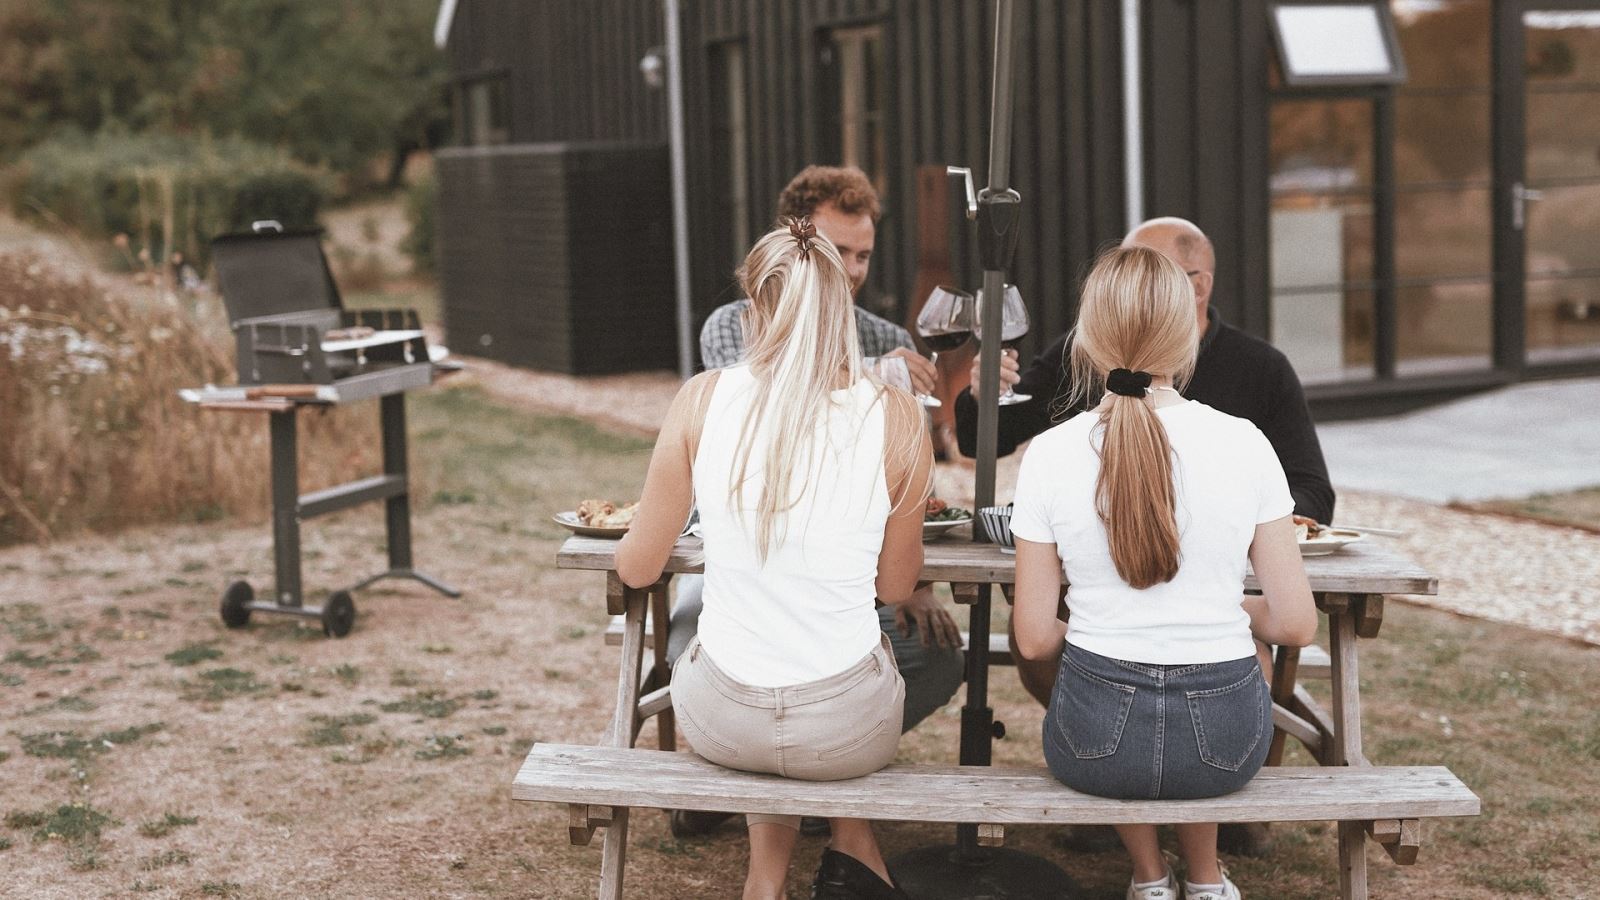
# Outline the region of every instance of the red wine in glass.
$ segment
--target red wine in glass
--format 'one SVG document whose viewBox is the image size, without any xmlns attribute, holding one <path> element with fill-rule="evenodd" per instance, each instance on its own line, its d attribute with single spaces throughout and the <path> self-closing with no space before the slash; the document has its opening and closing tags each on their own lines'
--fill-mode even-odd
<svg viewBox="0 0 1600 900">
<path fill-rule="evenodd" d="M 1001 339 L 1003 348 L 1015 349 L 1020 341 L 1029 331 L 1030 323 L 1026 307 L 1016 286 L 1008 283 L 1003 290 Z M 981 343 L 983 290 L 977 291 L 973 314 L 973 338 Z M 1032 399 L 1031 395 L 1015 393 L 1009 386 L 998 398 L 998 404 L 1002 406 L 1018 404 Z"/>
</svg>

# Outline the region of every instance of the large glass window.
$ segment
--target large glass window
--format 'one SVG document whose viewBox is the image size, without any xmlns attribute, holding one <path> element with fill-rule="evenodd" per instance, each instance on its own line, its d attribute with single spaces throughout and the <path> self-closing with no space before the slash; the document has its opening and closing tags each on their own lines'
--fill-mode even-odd
<svg viewBox="0 0 1600 900">
<path fill-rule="evenodd" d="M 1358 99 L 1282 99 L 1272 105 L 1270 162 L 1271 212 L 1271 341 L 1289 357 L 1302 380 L 1309 384 L 1365 379 L 1373 376 L 1373 109 L 1370 101 Z"/>
<path fill-rule="evenodd" d="M 1396 375 L 1442 373 L 1489 368 L 1492 364 L 1493 298 L 1490 48 L 1491 14 L 1489 0 L 1396 0 L 1392 8 L 1411 77 L 1395 90 L 1395 158 Z"/>
<path fill-rule="evenodd" d="M 1600 149 L 1600 10 L 1535 10 L 1524 13 L 1526 190 L 1522 193 L 1526 248 L 1525 319 L 1528 359 L 1536 365 L 1600 359 Z"/>
</svg>

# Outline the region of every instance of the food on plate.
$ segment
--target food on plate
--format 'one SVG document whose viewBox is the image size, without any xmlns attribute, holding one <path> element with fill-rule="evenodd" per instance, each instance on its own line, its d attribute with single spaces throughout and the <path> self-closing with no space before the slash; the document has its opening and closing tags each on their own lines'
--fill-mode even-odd
<svg viewBox="0 0 1600 900">
<path fill-rule="evenodd" d="M 608 500 L 596 499 L 586 499 L 579 503 L 576 510 L 577 517 L 584 525 L 600 528 L 626 528 L 630 526 L 637 509 L 637 502 L 626 503 L 620 507 Z"/>
<path fill-rule="evenodd" d="M 1321 537 L 1326 527 L 1307 517 L 1294 514 L 1293 519 L 1295 525 L 1297 542 L 1304 542 Z"/>
<path fill-rule="evenodd" d="M 971 518 L 971 512 L 962 508 L 949 506 L 946 502 L 936 497 L 930 497 L 926 504 L 924 522 L 960 521 Z"/>
</svg>

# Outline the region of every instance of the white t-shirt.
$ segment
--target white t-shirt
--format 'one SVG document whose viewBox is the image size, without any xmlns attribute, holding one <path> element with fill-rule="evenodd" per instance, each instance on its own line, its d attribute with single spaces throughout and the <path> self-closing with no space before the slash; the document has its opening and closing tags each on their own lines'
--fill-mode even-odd
<svg viewBox="0 0 1600 900">
<path fill-rule="evenodd" d="M 1180 544 L 1179 569 L 1172 581 L 1137 590 L 1121 578 L 1112 562 L 1106 531 L 1096 511 L 1095 494 L 1103 432 L 1096 412 L 1083 413 L 1037 436 L 1030 445 L 1019 468 L 1012 522 L 1013 535 L 1028 541 L 1056 544 L 1068 585 L 1068 642 L 1097 654 L 1126 661 L 1168 665 L 1222 662 L 1254 655 L 1248 615 L 1242 608 L 1243 584 L 1256 525 L 1290 515 L 1294 506 L 1283 470 L 1268 440 L 1252 423 L 1190 400 L 1156 410 L 1175 455 L 1173 470 Z"/>
<path fill-rule="evenodd" d="M 827 421 L 818 424 L 809 468 L 792 479 L 793 505 L 764 563 L 760 560 L 755 527 L 771 425 L 767 422 L 755 433 L 742 504 L 729 492 L 738 445 L 758 385 L 748 365 L 720 370 L 705 415 L 692 472 L 705 554 L 704 606 L 698 624 L 698 640 L 720 669 L 744 684 L 763 687 L 791 686 L 827 678 L 854 665 L 878 646 L 882 635 L 875 606 L 877 568 L 891 507 L 884 462 L 886 415 L 879 389 L 864 378 L 849 389 L 834 391 Z"/>
</svg>

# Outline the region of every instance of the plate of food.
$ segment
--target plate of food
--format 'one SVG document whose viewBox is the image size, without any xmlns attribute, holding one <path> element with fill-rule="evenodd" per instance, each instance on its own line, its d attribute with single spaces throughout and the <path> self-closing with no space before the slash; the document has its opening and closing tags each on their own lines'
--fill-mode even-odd
<svg viewBox="0 0 1600 900">
<path fill-rule="evenodd" d="M 1365 535 L 1360 532 L 1329 527 L 1313 522 L 1301 520 L 1297 516 L 1296 533 L 1300 552 L 1303 557 L 1321 556 L 1331 554 L 1350 544 L 1364 539 Z"/>
<path fill-rule="evenodd" d="M 560 512 L 551 517 L 554 521 L 578 535 L 605 538 L 620 538 L 628 531 L 637 509 L 637 501 L 619 505 L 607 500 L 589 499 L 580 502 L 576 510 Z"/>
<path fill-rule="evenodd" d="M 942 500 L 933 496 L 927 502 L 923 526 L 923 535 L 924 539 L 938 536 L 964 524 L 969 524 L 972 520 L 971 512 L 962 508 L 950 506 Z"/>
</svg>

